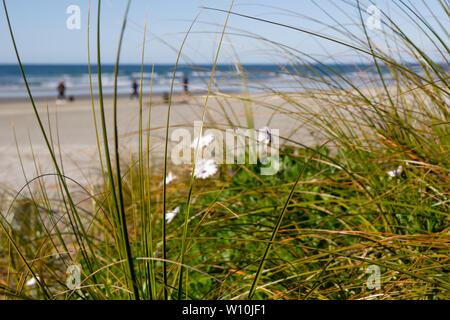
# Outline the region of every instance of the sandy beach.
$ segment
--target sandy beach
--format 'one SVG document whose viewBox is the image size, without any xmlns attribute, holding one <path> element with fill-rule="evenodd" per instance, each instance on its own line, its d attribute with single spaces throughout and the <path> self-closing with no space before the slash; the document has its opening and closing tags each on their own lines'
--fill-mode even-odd
<svg viewBox="0 0 450 320">
<path fill-rule="evenodd" d="M 29 99 L 0 100 L 0 177 L 0 184 L 3 189 L 12 192 L 22 187 L 26 181 L 41 174 L 54 172 L 50 156 Z M 36 99 L 38 111 L 57 151 L 57 157 L 62 160 L 65 174 L 84 185 L 90 185 L 98 179 L 98 155 L 91 99 L 85 96 L 69 103 L 57 104 L 55 99 Z M 252 106 L 254 115 L 255 128 L 260 128 L 266 125 L 273 129 L 279 129 L 282 137 L 293 138 L 308 145 L 317 144 L 317 135 L 284 114 L 259 106 Z M 127 96 L 119 96 L 118 101 L 118 126 L 122 156 L 129 157 L 130 152 L 136 152 L 138 143 L 139 100 L 132 100 Z M 205 99 L 205 95 L 186 96 L 178 95 L 173 98 L 170 120 L 171 127 L 185 127 L 193 131 L 194 121 L 201 120 Z M 227 118 L 233 117 L 234 125 L 246 126 L 244 106 L 246 102 L 238 99 L 227 99 L 226 108 L 222 109 L 220 97 L 210 96 L 207 109 L 205 125 L 230 127 Z M 157 165 L 163 156 L 165 127 L 167 114 L 167 103 L 163 101 L 161 96 L 155 96 L 152 101 L 151 124 L 151 148 L 153 163 Z M 113 130 L 113 97 L 106 97 L 104 103 L 109 141 L 112 142 Z M 147 127 L 149 104 L 149 96 L 143 98 L 143 128 Z M 279 97 L 259 95 L 255 98 L 269 104 L 282 103 Z M 97 123 L 100 128 L 98 99 L 94 98 L 97 117 Z M 16 136 L 18 151 L 15 144 L 14 131 Z M 23 165 L 24 173 L 21 168 L 20 157 Z"/>
</svg>

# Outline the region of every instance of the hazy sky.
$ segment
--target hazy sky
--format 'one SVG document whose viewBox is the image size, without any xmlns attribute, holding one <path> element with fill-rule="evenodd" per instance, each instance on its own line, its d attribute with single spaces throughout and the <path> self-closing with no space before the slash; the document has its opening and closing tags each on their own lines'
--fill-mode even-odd
<svg viewBox="0 0 450 320">
<path fill-rule="evenodd" d="M 200 14 L 183 51 L 183 62 L 210 63 L 213 59 L 226 14 L 199 8 L 205 6 L 229 10 L 230 0 L 133 0 L 131 5 L 121 58 L 121 63 L 140 63 L 143 31 L 146 15 L 148 11 L 148 40 L 146 46 L 145 63 L 175 63 L 176 53 L 174 49 L 178 49 L 186 31 L 198 13 Z M 22 61 L 26 63 L 87 63 L 87 27 L 89 0 L 7 0 L 6 2 Z M 269 43 L 253 39 L 242 34 L 248 31 L 270 40 L 292 47 L 317 58 L 332 62 L 352 62 L 354 58 L 349 49 L 309 35 L 270 24 L 233 16 L 230 19 L 219 62 L 229 63 L 237 59 L 244 63 L 268 63 L 283 60 L 279 49 L 275 50 Z M 344 35 L 340 35 L 324 24 L 335 26 L 338 22 L 353 31 L 360 27 L 358 22 L 359 16 L 357 10 L 343 1 L 311 0 L 260 0 L 256 1 L 236 0 L 233 11 L 279 22 L 344 39 Z M 127 0 L 102 0 L 101 31 L 102 58 L 105 63 L 114 62 L 122 20 Z M 390 15 L 416 39 L 427 50 L 432 50 L 425 38 L 411 22 L 403 19 L 405 15 L 395 4 L 396 0 L 374 0 L 377 6 Z M 16 59 L 12 47 L 3 7 L 1 5 L 0 16 L 0 36 L 1 42 L 0 63 L 15 63 Z M 66 26 L 66 22 L 70 15 L 65 12 L 70 5 L 78 5 L 81 10 L 81 29 L 69 30 Z M 97 0 L 91 0 L 91 59 L 95 59 L 96 47 Z M 426 0 L 427 4 L 434 12 L 440 15 L 441 23 L 450 28 L 448 17 L 445 17 L 436 0 Z M 420 0 L 405 0 L 416 7 L 422 15 L 429 18 L 431 14 Z M 375 40 L 383 34 L 374 30 L 369 33 Z M 370 4 L 366 1 L 361 1 L 361 6 L 364 11 Z M 364 20 L 369 16 L 364 12 Z"/>
</svg>

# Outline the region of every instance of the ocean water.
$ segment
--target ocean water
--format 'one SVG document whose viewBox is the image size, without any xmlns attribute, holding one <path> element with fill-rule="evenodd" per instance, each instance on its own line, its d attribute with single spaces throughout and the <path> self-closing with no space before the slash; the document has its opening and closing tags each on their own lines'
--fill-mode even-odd
<svg viewBox="0 0 450 320">
<path fill-rule="evenodd" d="M 290 91 L 314 88 L 327 89 L 321 78 L 325 76 L 333 86 L 343 86 L 343 82 L 339 77 L 344 76 L 361 85 L 366 85 L 373 82 L 376 74 L 373 65 L 354 65 L 346 64 L 298 66 L 287 65 L 253 64 L 251 65 L 243 65 L 241 69 L 236 65 L 217 65 L 214 80 L 214 89 L 224 91 L 240 91 L 244 90 L 257 91 L 267 91 L 273 89 L 280 91 Z M 90 95 L 90 88 L 88 66 L 67 64 L 61 65 L 29 64 L 23 66 L 33 97 L 52 97 L 57 95 L 57 86 L 62 79 L 65 83 L 67 96 Z M 27 96 L 23 80 L 18 65 L 10 65 L 0 64 L 0 98 L 18 98 Z M 182 91 L 182 79 L 184 72 L 188 77 L 191 91 L 207 91 L 212 65 L 197 65 L 195 66 L 178 66 L 174 83 L 174 92 Z M 118 81 L 118 93 L 123 94 L 131 93 L 131 87 L 133 79 L 140 81 L 141 71 L 141 65 L 124 65 L 119 66 Z M 169 92 L 172 80 L 174 65 L 155 65 L 153 76 L 153 93 Z M 114 88 L 114 65 L 104 64 L 102 68 L 102 81 L 104 94 L 112 93 Z M 152 65 L 144 65 L 143 80 L 143 92 L 147 94 L 150 90 L 150 82 L 152 75 Z M 91 68 L 94 94 L 98 92 L 97 83 L 97 69 L 94 64 Z M 387 74 L 387 67 L 381 70 Z"/>
</svg>

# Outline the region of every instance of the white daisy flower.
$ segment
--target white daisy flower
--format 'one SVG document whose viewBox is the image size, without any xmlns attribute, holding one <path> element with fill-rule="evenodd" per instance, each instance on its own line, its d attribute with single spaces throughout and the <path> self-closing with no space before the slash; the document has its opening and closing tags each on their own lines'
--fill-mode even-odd
<svg viewBox="0 0 450 320">
<path fill-rule="evenodd" d="M 210 134 L 208 135 L 207 135 L 200 137 L 200 141 L 198 137 L 194 139 L 194 140 L 191 145 L 191 148 L 196 148 L 197 146 L 197 141 L 199 149 L 203 149 L 202 148 L 207 146 L 212 143 L 212 142 L 214 139 L 214 135 Z"/>
<path fill-rule="evenodd" d="M 173 172 L 169 172 L 165 179 L 166 183 L 166 185 L 170 184 L 173 180 L 177 178 L 176 176 L 171 173 Z M 162 182 L 161 181 L 160 186 L 163 185 L 164 182 Z"/>
<path fill-rule="evenodd" d="M 31 287 L 36 285 L 36 280 L 34 277 L 30 279 L 25 283 L 25 286 Z M 40 278 L 38 277 L 37 277 L 38 279 Z"/>
<path fill-rule="evenodd" d="M 215 174 L 218 170 L 217 166 L 214 160 L 212 159 L 201 159 L 196 163 L 194 173 L 194 177 L 197 178 L 201 179 L 205 179 Z"/>
<path fill-rule="evenodd" d="M 258 139 L 257 137 L 258 142 L 261 142 L 267 145 L 268 144 L 272 141 L 272 138 L 270 129 L 266 126 L 258 130 Z"/>
<path fill-rule="evenodd" d="M 176 207 L 175 209 L 166 213 L 166 219 L 167 223 L 170 223 L 176 216 L 180 211 L 180 207 Z"/>
<path fill-rule="evenodd" d="M 399 176 L 401 175 L 403 171 L 403 167 L 401 166 L 397 166 L 399 167 L 395 170 L 393 170 L 386 172 L 388 176 L 392 178 L 393 177 Z"/>
</svg>

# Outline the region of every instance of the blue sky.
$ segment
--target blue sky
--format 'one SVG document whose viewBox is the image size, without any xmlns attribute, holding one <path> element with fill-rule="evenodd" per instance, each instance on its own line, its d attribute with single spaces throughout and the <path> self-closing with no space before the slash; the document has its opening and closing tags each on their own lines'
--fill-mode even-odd
<svg viewBox="0 0 450 320">
<path fill-rule="evenodd" d="M 232 1 L 222 0 L 135 0 L 131 4 L 128 27 L 125 36 L 121 59 L 121 63 L 140 63 L 143 31 L 147 11 L 149 33 L 146 48 L 145 63 L 175 63 L 176 53 L 173 49 L 179 47 L 186 31 L 196 15 L 200 13 L 198 20 L 194 27 L 183 52 L 183 62 L 210 63 L 213 59 L 222 26 L 227 16 L 223 13 L 200 9 L 204 6 L 228 9 Z M 87 63 L 87 21 L 89 0 L 6 0 L 22 62 L 28 63 Z M 270 63 L 283 60 L 278 50 L 271 50 L 267 43 L 238 35 L 244 30 L 297 49 L 327 62 L 354 62 L 355 57 L 349 49 L 302 33 L 265 23 L 232 16 L 229 22 L 228 34 L 225 39 L 219 62 L 230 63 L 237 59 L 244 63 Z M 310 18 L 332 25 L 336 25 L 335 19 L 350 29 L 355 31 L 359 26 L 355 25 L 358 12 L 341 1 L 316 0 L 317 5 L 311 0 L 281 0 L 277 1 L 263 0 L 254 1 L 244 0 L 236 0 L 232 11 L 251 15 L 342 38 L 343 36 L 319 23 L 313 22 Z M 114 62 L 126 0 L 102 0 L 102 58 L 105 63 Z M 432 50 L 425 37 L 409 22 L 402 18 L 400 11 L 391 0 L 372 1 L 383 10 L 390 13 L 409 34 L 421 44 L 425 50 Z M 4 12 L 1 5 L 0 16 L 0 37 L 2 45 L 0 52 L 0 63 L 15 63 L 16 59 L 12 47 Z M 65 26 L 69 15 L 65 12 L 69 5 L 78 5 L 81 9 L 81 30 L 70 30 Z M 91 59 L 95 59 L 96 47 L 94 43 L 96 28 L 97 0 L 91 0 Z M 438 5 L 437 0 L 426 1 L 433 11 L 441 13 L 441 22 L 449 27 L 448 17 L 442 15 L 442 10 L 437 11 Z M 431 16 L 421 0 L 410 0 L 426 18 Z M 371 35 L 375 41 L 380 38 L 381 34 L 371 30 Z M 367 7 L 368 1 L 362 1 L 362 9 Z M 162 39 L 170 45 L 163 44 Z"/>
</svg>

